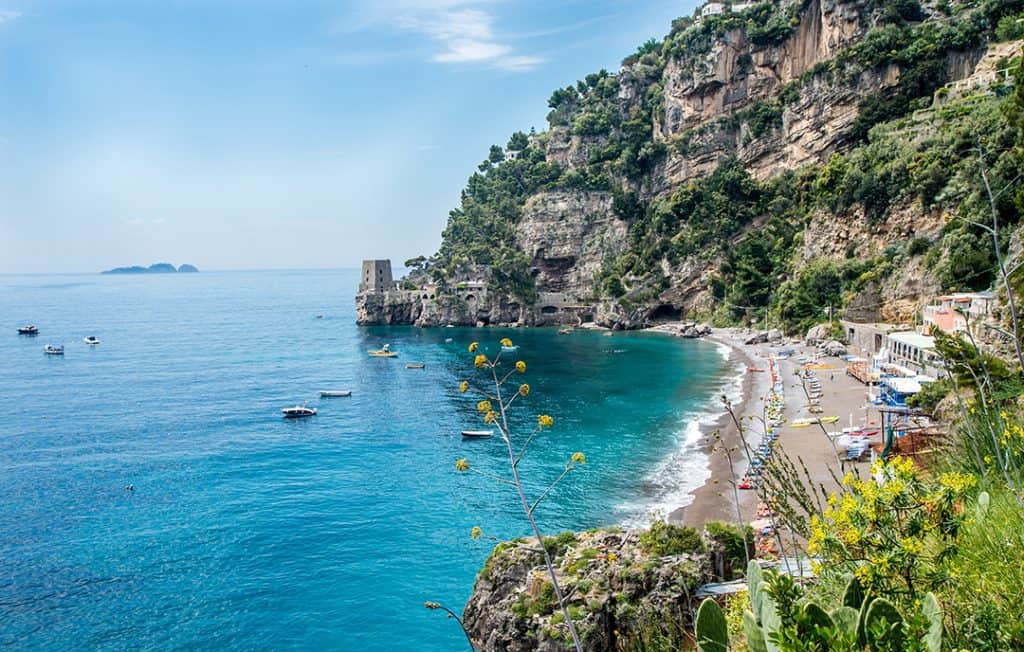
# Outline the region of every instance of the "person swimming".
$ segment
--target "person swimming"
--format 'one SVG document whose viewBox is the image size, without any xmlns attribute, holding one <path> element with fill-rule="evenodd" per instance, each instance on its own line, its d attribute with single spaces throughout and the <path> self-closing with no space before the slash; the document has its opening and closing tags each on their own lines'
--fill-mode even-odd
<svg viewBox="0 0 1024 652">
<path fill-rule="evenodd" d="M 124 487 L 125 491 L 133 492 L 135 489 L 135 488 L 133 484 L 129 484 Z"/>
</svg>

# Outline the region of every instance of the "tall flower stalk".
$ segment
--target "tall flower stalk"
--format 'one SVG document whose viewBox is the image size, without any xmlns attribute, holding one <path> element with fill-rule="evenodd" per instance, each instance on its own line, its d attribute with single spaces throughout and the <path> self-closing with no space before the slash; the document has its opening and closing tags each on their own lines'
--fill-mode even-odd
<svg viewBox="0 0 1024 652">
<path fill-rule="evenodd" d="M 483 398 L 476 405 L 485 423 L 496 428 L 507 453 L 509 466 L 508 475 L 503 476 L 476 469 L 464 457 L 455 463 L 456 469 L 461 472 L 469 471 L 510 486 L 514 489 L 525 516 L 538 542 L 545 566 L 553 586 L 556 599 L 576 650 L 582 652 L 582 646 L 568 608 L 563 590 L 559 582 L 552 557 L 535 518 L 535 512 L 538 506 L 563 479 L 579 465 L 585 464 L 585 455 L 580 452 L 573 453 L 560 474 L 532 501 L 527 497 L 520 474 L 519 465 L 529 446 L 537 435 L 553 425 L 553 418 L 548 415 L 538 415 L 536 425 L 518 448 L 514 442 L 508 418 L 509 409 L 516 401 L 527 397 L 532 390 L 528 384 L 522 383 L 512 392 L 508 387 L 514 374 L 525 374 L 527 366 L 523 360 L 516 361 L 508 371 L 504 371 L 501 358 L 504 351 L 514 349 L 511 339 L 503 338 L 500 342 L 502 348 L 492 360 L 479 351 L 479 345 L 476 341 L 469 345 L 469 352 L 475 354 L 474 366 L 490 375 L 486 390 L 474 388 L 469 381 L 462 381 L 459 388 L 462 393 L 472 390 Z M 474 538 L 479 537 L 480 529 L 475 527 L 473 531 Z"/>
</svg>

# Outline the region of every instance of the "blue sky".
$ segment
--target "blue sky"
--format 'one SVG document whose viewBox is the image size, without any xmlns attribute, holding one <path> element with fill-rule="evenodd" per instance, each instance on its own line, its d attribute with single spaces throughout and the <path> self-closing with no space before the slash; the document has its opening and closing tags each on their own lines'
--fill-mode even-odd
<svg viewBox="0 0 1024 652">
<path fill-rule="evenodd" d="M 645 39 L 664 36 L 674 17 L 691 14 L 696 1 L 358 0 L 328 2 L 271 0 L 0 0 L 0 273 L 93 271 L 116 265 L 188 261 L 208 270 L 355 266 L 361 258 L 389 257 L 396 261 L 435 251 L 449 210 L 455 206 L 466 179 L 493 143 L 505 143 L 513 130 L 543 129 L 549 93 L 603 67 L 612 70 Z"/>
</svg>

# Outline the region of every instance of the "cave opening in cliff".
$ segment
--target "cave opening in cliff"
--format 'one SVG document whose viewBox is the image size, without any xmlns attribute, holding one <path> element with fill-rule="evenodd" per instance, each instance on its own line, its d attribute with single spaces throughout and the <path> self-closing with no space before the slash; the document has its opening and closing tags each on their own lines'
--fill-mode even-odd
<svg viewBox="0 0 1024 652">
<path fill-rule="evenodd" d="M 558 312 L 558 307 L 548 305 L 541 308 L 541 312 L 544 314 L 554 314 Z"/>
<path fill-rule="evenodd" d="M 682 310 L 670 304 L 660 304 L 649 316 L 648 320 L 655 322 L 662 322 L 679 321 L 682 317 Z"/>
</svg>

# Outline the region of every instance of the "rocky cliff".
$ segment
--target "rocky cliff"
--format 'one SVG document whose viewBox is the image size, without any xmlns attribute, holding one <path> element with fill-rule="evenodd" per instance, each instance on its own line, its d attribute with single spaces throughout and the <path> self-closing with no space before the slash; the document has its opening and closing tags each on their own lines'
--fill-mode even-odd
<svg viewBox="0 0 1024 652">
<path fill-rule="evenodd" d="M 548 130 L 537 134 L 515 134 L 506 148 L 495 147 L 470 180 L 460 207 L 451 213 L 441 250 L 405 282 L 412 290 L 357 298 L 360 323 L 567 325 L 592 320 L 606 326 L 630 328 L 687 316 L 742 321 L 761 308 L 777 311 L 781 322 L 792 326 L 809 317 L 793 302 L 810 261 L 833 260 L 841 280 L 834 302 L 845 303 L 864 292 L 881 300 L 875 312 L 887 318 L 906 317 L 939 289 L 962 289 L 938 269 L 957 262 L 947 256 L 947 215 L 966 200 L 951 157 L 945 177 L 917 182 L 915 168 L 887 178 L 876 169 L 851 169 L 873 147 L 912 151 L 930 146 L 904 127 L 924 110 L 938 111 L 960 81 L 977 78 L 981 68 L 1005 67 L 1020 47 L 1012 43 L 986 59 L 998 14 L 980 2 L 960 3 L 955 11 L 942 1 L 886 3 L 870 0 L 780 0 L 701 18 L 677 20 L 664 40 L 643 45 L 615 74 L 602 71 L 551 95 Z M 923 238 L 943 250 L 911 265 L 913 279 L 900 264 L 865 282 L 850 280 L 855 260 L 877 262 L 878 252 Z M 994 104 L 1000 97 L 987 78 L 967 86 Z M 742 278 L 743 267 L 755 267 L 767 282 L 758 285 Z M 998 119 L 993 116 L 984 127 L 996 133 Z M 763 253 L 750 241 L 765 235 Z M 953 155 L 936 145 L 936 158 Z M 870 184 L 891 186 L 874 192 Z"/>
<path fill-rule="evenodd" d="M 742 547 L 736 548 L 732 537 L 713 538 L 690 529 L 658 524 L 648 532 L 628 532 L 616 529 L 564 534 L 547 539 L 577 632 L 585 650 L 650 649 L 641 646 L 652 632 L 661 634 L 667 623 L 674 622 L 680 627 L 692 622 L 693 595 L 700 585 L 743 573 Z M 467 631 L 480 650 L 529 651 L 558 651 L 571 649 L 571 639 L 555 599 L 553 587 L 534 538 L 499 544 L 481 571 L 463 616 Z"/>
</svg>

